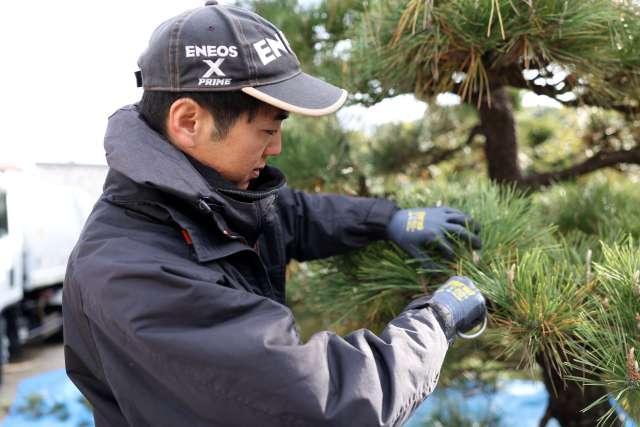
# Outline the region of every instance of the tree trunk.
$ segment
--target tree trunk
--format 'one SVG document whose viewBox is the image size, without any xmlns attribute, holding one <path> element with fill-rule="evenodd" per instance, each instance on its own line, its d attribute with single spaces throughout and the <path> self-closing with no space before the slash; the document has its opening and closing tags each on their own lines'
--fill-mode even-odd
<svg viewBox="0 0 640 427">
<path fill-rule="evenodd" d="M 491 106 L 485 98 L 478 109 L 483 133 L 486 138 L 484 150 L 488 167 L 489 178 L 499 183 L 519 182 L 522 178 L 518 160 L 518 149 L 515 124 L 512 107 L 505 87 L 498 87 L 491 90 Z"/>
<path fill-rule="evenodd" d="M 562 427 L 596 427 L 598 418 L 602 417 L 611 407 L 607 400 L 586 412 L 580 411 L 607 393 L 606 388 L 599 386 L 590 386 L 582 387 L 577 383 L 568 381 L 565 383 L 553 367 L 549 367 L 546 357 L 542 354 L 538 354 L 536 360 L 542 369 L 543 379 L 547 390 L 550 395 L 546 412 L 539 426 L 543 427 L 551 418 L 555 418 Z M 612 420 L 612 426 L 622 426 L 617 418 Z M 584 376 L 584 372 L 574 372 L 573 375 L 580 374 Z"/>
</svg>

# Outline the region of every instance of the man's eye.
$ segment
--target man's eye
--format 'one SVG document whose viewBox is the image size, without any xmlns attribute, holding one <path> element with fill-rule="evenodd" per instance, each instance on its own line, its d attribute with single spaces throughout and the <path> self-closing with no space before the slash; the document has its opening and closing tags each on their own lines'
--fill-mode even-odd
<svg viewBox="0 0 640 427">
<path fill-rule="evenodd" d="M 275 135 L 277 132 L 277 130 L 266 130 L 264 131 L 270 135 Z"/>
</svg>

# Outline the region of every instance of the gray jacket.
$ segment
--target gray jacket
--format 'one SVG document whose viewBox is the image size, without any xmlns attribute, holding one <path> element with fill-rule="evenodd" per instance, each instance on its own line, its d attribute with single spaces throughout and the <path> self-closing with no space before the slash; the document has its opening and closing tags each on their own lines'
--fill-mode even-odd
<svg viewBox="0 0 640 427">
<path fill-rule="evenodd" d="M 384 228 L 397 207 L 387 200 L 328 195 L 311 195 L 284 187 L 281 174 L 271 167 L 249 191 L 237 191 L 214 176 L 205 178 L 184 155 L 146 125 L 132 105 L 119 110 L 110 119 L 104 144 L 110 169 L 102 196 L 98 201 L 69 260 L 63 300 L 66 368 L 70 377 L 92 404 L 97 426 L 382 426 L 401 425 L 434 388 L 449 344 L 430 308 L 408 308 L 390 323 L 379 336 L 363 329 L 342 337 L 330 332 L 319 332 L 306 342 L 300 340 L 291 311 L 284 304 L 285 266 L 290 259 L 309 260 L 334 255 L 385 237 Z M 423 300 L 411 307 L 424 307 Z"/>
</svg>

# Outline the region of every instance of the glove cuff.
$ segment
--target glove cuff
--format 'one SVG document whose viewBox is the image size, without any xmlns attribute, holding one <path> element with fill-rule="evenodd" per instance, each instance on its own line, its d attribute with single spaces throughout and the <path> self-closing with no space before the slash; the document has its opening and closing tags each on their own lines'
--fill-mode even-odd
<svg viewBox="0 0 640 427">
<path fill-rule="evenodd" d="M 447 307 L 433 301 L 433 297 L 425 295 L 411 302 L 404 310 L 412 310 L 429 309 L 434 315 L 445 335 L 450 345 L 452 343 L 456 335 L 456 328 L 451 311 Z"/>
<path fill-rule="evenodd" d="M 400 209 L 393 201 L 385 199 L 375 199 L 366 217 L 365 222 L 368 226 L 370 230 L 370 234 L 374 237 L 375 240 L 388 240 L 389 238 L 388 226 L 394 214 L 400 210 Z"/>
<path fill-rule="evenodd" d="M 431 299 L 426 306 L 431 309 L 431 310 L 438 321 L 450 345 L 452 343 L 456 335 L 456 331 L 457 331 L 452 312 L 445 306 L 434 302 Z"/>
</svg>

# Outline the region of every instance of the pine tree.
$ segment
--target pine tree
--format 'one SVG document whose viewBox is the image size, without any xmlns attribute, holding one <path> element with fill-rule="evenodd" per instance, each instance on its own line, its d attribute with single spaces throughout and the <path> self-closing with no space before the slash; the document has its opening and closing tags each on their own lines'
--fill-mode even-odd
<svg viewBox="0 0 640 427">
<path fill-rule="evenodd" d="M 368 95 L 368 101 L 374 103 L 386 97 L 404 93 L 413 93 L 420 99 L 429 100 L 444 92 L 456 92 L 463 101 L 477 109 L 479 124 L 472 128 L 472 133 L 481 133 L 485 137 L 484 150 L 489 178 L 502 183 L 512 182 L 524 187 L 535 188 L 582 175 L 604 167 L 622 164 L 640 164 L 640 139 L 637 132 L 630 142 L 615 147 L 600 145 L 581 158 L 567 160 L 564 167 L 555 170 L 523 174 L 519 161 L 519 151 L 515 121 L 508 89 L 525 89 L 551 97 L 566 106 L 592 105 L 619 112 L 631 126 L 640 110 L 640 6 L 632 1 L 591 0 L 584 1 L 554 0 L 502 1 L 498 0 L 394 0 L 371 2 L 361 17 L 353 50 L 351 75 L 355 88 Z M 543 351 L 539 360 L 545 374 L 544 379 L 554 398 L 550 400 L 548 415 L 557 418 L 564 425 L 572 425 L 585 417 L 578 411 L 593 398 L 570 384 L 565 387 L 564 374 L 547 362 L 553 358 Z"/>
</svg>

